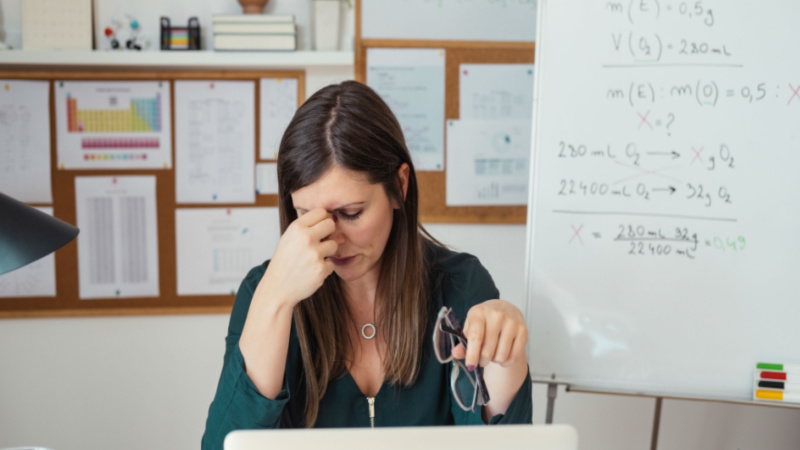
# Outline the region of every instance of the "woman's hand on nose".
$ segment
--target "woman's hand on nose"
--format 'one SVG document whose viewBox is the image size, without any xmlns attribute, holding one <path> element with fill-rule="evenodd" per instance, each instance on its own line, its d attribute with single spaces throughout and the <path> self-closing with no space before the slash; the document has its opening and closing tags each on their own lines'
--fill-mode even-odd
<svg viewBox="0 0 800 450">
<path fill-rule="evenodd" d="M 267 297 L 293 305 L 311 296 L 334 270 L 334 264 L 327 258 L 337 253 L 338 245 L 333 239 L 329 239 L 336 229 L 336 217 L 322 208 L 317 208 L 306 213 L 294 221 L 286 230 L 280 240 L 268 268 L 257 289 L 268 292 Z"/>
</svg>

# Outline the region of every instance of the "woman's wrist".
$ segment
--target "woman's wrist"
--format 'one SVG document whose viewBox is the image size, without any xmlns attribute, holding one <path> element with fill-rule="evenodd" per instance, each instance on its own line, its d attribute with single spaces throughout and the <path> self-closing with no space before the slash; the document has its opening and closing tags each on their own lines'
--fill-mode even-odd
<svg viewBox="0 0 800 450">
<path fill-rule="evenodd" d="M 527 380 L 528 366 L 526 359 L 524 358 L 507 367 L 503 367 L 498 364 L 490 364 L 484 368 L 484 378 L 492 399 L 490 403 L 484 407 L 483 419 L 486 424 L 492 416 L 499 414 L 505 414 L 508 408 L 519 391 Z"/>
<path fill-rule="evenodd" d="M 251 313 L 254 306 L 265 313 L 270 313 L 276 315 L 280 315 L 289 312 L 291 312 L 298 301 L 283 293 L 265 289 L 261 289 L 260 285 L 254 293 L 252 302 L 251 303 Z"/>
</svg>

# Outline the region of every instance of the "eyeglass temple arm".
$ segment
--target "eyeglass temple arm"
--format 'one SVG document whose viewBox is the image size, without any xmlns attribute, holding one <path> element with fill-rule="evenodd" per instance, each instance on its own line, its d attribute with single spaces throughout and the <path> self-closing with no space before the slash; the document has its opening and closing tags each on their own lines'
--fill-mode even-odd
<svg viewBox="0 0 800 450">
<path fill-rule="evenodd" d="M 462 345 L 466 348 L 467 342 L 468 341 L 465 335 L 459 330 L 453 329 L 443 322 L 440 325 L 441 330 L 457 337 L 460 341 Z"/>
<path fill-rule="evenodd" d="M 482 397 L 483 403 L 481 404 L 487 404 L 490 399 L 486 385 L 481 370 L 475 370 L 476 379 L 480 389 L 478 389 L 479 393 Z M 452 334 L 460 340 L 462 345 L 466 348 L 467 344 L 467 339 L 463 333 L 450 327 L 443 322 L 439 324 L 442 331 Z"/>
</svg>

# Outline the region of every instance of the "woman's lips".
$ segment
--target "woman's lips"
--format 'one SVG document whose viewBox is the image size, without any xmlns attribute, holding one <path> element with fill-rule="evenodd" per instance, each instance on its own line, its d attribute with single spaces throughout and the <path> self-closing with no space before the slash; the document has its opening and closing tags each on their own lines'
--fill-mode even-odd
<svg viewBox="0 0 800 450">
<path fill-rule="evenodd" d="M 339 258 L 330 257 L 330 259 L 335 265 L 340 266 L 349 264 L 350 262 L 354 260 L 355 256 L 349 256 L 351 257 Z"/>
</svg>

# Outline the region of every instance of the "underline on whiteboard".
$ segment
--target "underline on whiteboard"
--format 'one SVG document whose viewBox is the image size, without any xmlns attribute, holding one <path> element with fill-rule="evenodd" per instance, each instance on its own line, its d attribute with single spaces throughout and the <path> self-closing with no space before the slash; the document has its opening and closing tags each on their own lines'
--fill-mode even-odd
<svg viewBox="0 0 800 450">
<path fill-rule="evenodd" d="M 654 217 L 675 218 L 697 220 L 717 221 L 728 222 L 738 222 L 737 218 L 714 217 L 670 214 L 648 213 L 629 212 L 619 211 L 585 211 L 563 210 L 552 210 L 553 213 L 568 214 L 591 215 L 614 215 L 635 216 Z"/>
<path fill-rule="evenodd" d="M 656 64 L 648 63 L 646 64 L 605 64 L 600 67 L 605 68 L 651 68 L 674 67 L 717 67 L 738 68 L 742 68 L 743 64 L 708 63 L 660 63 Z"/>
<path fill-rule="evenodd" d="M 613 241 L 659 241 L 676 242 L 680 242 L 694 244 L 698 242 L 694 240 L 675 238 L 670 238 L 648 237 L 641 237 L 637 238 L 636 237 L 632 238 L 617 238 Z"/>
</svg>

